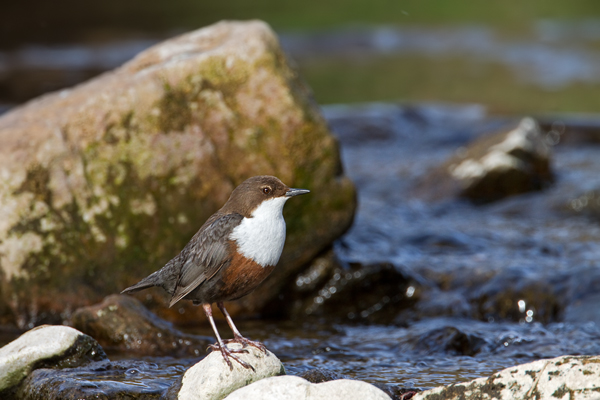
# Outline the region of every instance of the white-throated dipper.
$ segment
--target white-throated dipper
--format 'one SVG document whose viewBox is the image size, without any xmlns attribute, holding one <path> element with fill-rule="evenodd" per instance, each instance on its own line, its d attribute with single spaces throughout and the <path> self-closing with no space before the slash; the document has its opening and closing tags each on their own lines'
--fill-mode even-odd
<svg viewBox="0 0 600 400">
<path fill-rule="evenodd" d="M 169 308 L 181 299 L 192 300 L 195 305 L 201 304 L 216 335 L 217 343 L 210 346 L 212 350 L 219 349 L 229 367 L 233 368 L 230 357 L 246 368 L 254 368 L 233 354 L 246 350 L 233 350 L 226 347 L 225 343 L 236 342 L 246 346 L 251 345 L 266 352 L 266 348 L 263 344 L 244 338 L 237 329 L 222 302 L 238 299 L 252 292 L 272 271 L 280 258 L 284 245 L 286 233 L 286 227 L 282 212 L 285 202 L 293 196 L 309 193 L 309 190 L 289 188 L 277 178 L 272 176 L 256 176 L 248 179 L 235 188 L 225 205 L 208 219 L 181 252 L 160 269 L 136 284 L 126 289 L 121 293 L 129 293 L 155 286 L 161 287 L 171 295 Z M 212 314 L 211 303 L 216 303 L 226 319 L 234 335 L 234 339 L 223 341 L 218 333 Z"/>
</svg>

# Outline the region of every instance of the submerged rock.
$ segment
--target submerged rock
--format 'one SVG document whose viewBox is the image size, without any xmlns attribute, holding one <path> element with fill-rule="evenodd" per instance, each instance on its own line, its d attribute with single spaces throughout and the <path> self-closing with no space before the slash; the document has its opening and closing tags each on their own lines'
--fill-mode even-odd
<svg viewBox="0 0 600 400">
<path fill-rule="evenodd" d="M 570 276 L 563 279 L 568 289 L 568 297 L 564 302 L 566 306 L 563 313 L 565 322 L 572 323 L 593 323 L 600 327 L 600 307 L 597 306 L 600 304 L 600 269 L 594 264 L 577 268 L 573 268 Z"/>
<path fill-rule="evenodd" d="M 511 320 L 517 322 L 529 322 L 536 321 L 547 323 L 558 321 L 562 315 L 566 299 L 559 291 L 559 282 L 554 282 L 557 276 L 537 274 L 524 267 L 516 267 L 502 270 L 492 278 L 472 290 L 468 295 L 472 308 L 472 317 L 482 320 Z"/>
<path fill-rule="evenodd" d="M 355 208 L 355 192 L 352 183 L 343 175 L 336 139 L 331 135 L 307 87 L 288 64 L 273 31 L 263 21 L 224 22 L 168 40 L 145 51 L 120 68 L 74 88 L 40 98 L 0 116 L 0 245 L 0 323 L 12 323 L 22 327 L 47 322 L 62 322 L 70 311 L 99 301 L 108 294 L 115 293 L 155 271 L 181 250 L 204 221 L 226 201 L 231 191 L 248 176 L 274 174 L 291 186 L 309 188 L 312 194 L 284 210 L 289 237 L 277 269 L 259 289 L 228 309 L 231 314 L 250 310 L 255 312 L 277 295 L 287 280 L 350 226 Z M 203 314 L 188 303 L 169 310 L 161 304 L 159 311 L 173 320 Z M 159 291 L 150 291 L 158 304 Z"/>
<path fill-rule="evenodd" d="M 26 378 L 15 394 L 14 399 L 45 400 L 68 400 L 89 399 L 112 400 L 155 400 L 163 397 L 177 376 L 183 373 L 184 367 L 165 366 L 147 362 L 130 360 L 120 361 L 112 361 L 107 360 L 76 368 L 54 369 L 37 369 Z"/>
<path fill-rule="evenodd" d="M 455 327 L 446 326 L 441 328 L 435 329 L 418 338 L 416 347 L 427 352 L 443 352 L 447 354 L 473 356 L 480 352 L 487 344 L 485 339 L 472 333 L 462 331 Z"/>
<path fill-rule="evenodd" d="M 335 380 L 341 379 L 345 379 L 345 377 L 335 372 L 327 370 L 320 369 L 311 369 L 300 374 L 298 376 L 312 383 L 320 383 Z"/>
<path fill-rule="evenodd" d="M 456 196 L 464 197 L 476 202 L 490 202 L 509 196 L 542 189 L 554 181 L 550 165 L 550 150 L 537 123 L 532 117 L 522 118 L 518 125 L 491 135 L 484 136 L 464 148 L 459 149 L 454 157 L 427 175 L 422 181 L 417 190 L 419 194 L 435 199 Z"/>
<path fill-rule="evenodd" d="M 294 317 L 317 316 L 325 316 L 331 320 L 379 323 L 389 323 L 394 320 L 400 310 L 410 307 L 418 300 L 420 285 L 409 273 L 390 263 L 377 263 L 366 265 L 355 263 L 342 266 L 330 257 L 319 258 L 308 270 L 308 273 L 298 276 L 295 282 L 288 287 L 278 299 L 278 307 L 287 307 L 286 312 Z"/>
<path fill-rule="evenodd" d="M 71 323 L 74 327 L 93 337 L 106 349 L 134 352 L 148 356 L 168 356 L 179 357 L 204 355 L 206 347 L 215 341 L 214 339 L 184 333 L 176 329 L 168 322 L 160 318 L 144 307 L 142 303 L 133 297 L 122 295 L 114 295 L 106 297 L 102 303 L 76 310 L 72 316 Z"/>
<path fill-rule="evenodd" d="M 103 350 L 94 339 L 72 328 L 64 326 L 42 326 L 29 331 L 0 349 L 0 398 L 6 398 L 12 396 L 15 388 L 35 369 L 44 368 L 71 368 L 87 364 L 93 361 L 104 360 L 106 356 Z"/>
<path fill-rule="evenodd" d="M 468 382 L 455 384 L 422 392 L 413 397 L 414 400 L 433 400 L 444 399 L 448 400 L 472 398 L 477 399 L 496 399 L 501 400 L 524 399 L 554 400 L 559 399 L 579 400 L 588 399 L 597 399 L 600 392 L 600 356 L 563 356 L 557 358 L 537 361 L 505 369 L 487 378 L 481 378 Z"/>
<path fill-rule="evenodd" d="M 245 368 L 232 359 L 233 370 L 229 368 L 220 352 L 214 351 L 201 361 L 186 371 L 181 380 L 182 381 L 174 386 L 180 387 L 177 395 L 177 399 L 220 400 L 233 391 L 251 383 L 266 378 L 285 374 L 284 366 L 274 354 L 270 352 L 266 353 L 252 346 L 246 346 L 247 353 L 235 353 L 239 358 L 252 366 L 254 370 Z M 227 346 L 232 349 L 239 349 L 243 347 L 238 344 L 231 344 Z M 173 394 L 173 389 L 168 391 Z"/>
<path fill-rule="evenodd" d="M 225 398 L 228 400 L 278 400 L 282 399 L 291 400 L 360 400 L 366 399 L 375 400 L 392 400 L 389 396 L 381 390 L 373 385 L 360 381 L 343 379 L 314 384 L 302 378 L 295 376 L 279 376 L 261 380 L 252 384 L 237 390 Z"/>
</svg>

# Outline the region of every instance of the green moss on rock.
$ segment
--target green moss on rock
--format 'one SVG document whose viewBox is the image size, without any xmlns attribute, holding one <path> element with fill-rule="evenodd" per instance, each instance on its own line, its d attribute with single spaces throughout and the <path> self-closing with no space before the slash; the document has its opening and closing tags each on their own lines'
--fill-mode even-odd
<svg viewBox="0 0 600 400">
<path fill-rule="evenodd" d="M 22 326 L 44 322 L 62 322 L 74 308 L 95 302 L 141 279 L 175 256 L 206 219 L 225 202 L 233 188 L 251 175 L 274 174 L 291 186 L 311 188 L 312 194 L 284 211 L 288 225 L 288 241 L 279 267 L 270 282 L 240 305 L 255 310 L 274 296 L 290 276 L 348 228 L 353 216 L 356 201 L 353 185 L 342 174 L 337 141 L 331 136 L 305 85 L 288 65 L 273 33 L 261 22 L 229 23 L 207 27 L 203 34 L 191 33 L 151 48 L 120 69 L 78 87 L 64 95 L 54 94 L 0 117 L 0 134 L 10 139 L 0 152 L 0 171 L 11 171 L 8 182 L 0 184 L 0 205 L 9 204 L 18 211 L 5 232 L 0 224 L 0 273 L 1 277 L 0 322 L 12 322 Z M 189 318 L 189 306 L 183 305 L 181 310 L 169 311 L 172 318 Z M 150 292 L 149 304 L 163 308 L 158 292 Z"/>
</svg>

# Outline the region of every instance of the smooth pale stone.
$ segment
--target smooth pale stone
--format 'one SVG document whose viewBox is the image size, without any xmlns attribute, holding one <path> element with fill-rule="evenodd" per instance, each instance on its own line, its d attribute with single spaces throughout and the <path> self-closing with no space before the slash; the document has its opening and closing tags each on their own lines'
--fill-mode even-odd
<svg viewBox="0 0 600 400">
<path fill-rule="evenodd" d="M 204 359 L 187 370 L 182 379 L 182 385 L 177 397 L 181 400 L 220 400 L 237 389 L 262 379 L 285 374 L 284 366 L 278 358 L 270 351 L 266 354 L 255 347 L 250 346 L 246 347 L 247 353 L 235 353 L 239 358 L 254 367 L 255 371 L 243 367 L 232 359 L 233 370 L 230 369 L 219 351 L 213 351 Z M 241 349 L 241 345 L 234 343 L 227 346 L 231 349 Z"/>
<path fill-rule="evenodd" d="M 82 360 L 99 359 L 106 358 L 103 351 L 92 338 L 70 327 L 64 326 L 49 326 L 45 325 L 30 330 L 0 349 L 0 391 L 16 385 L 30 373 L 34 364 L 47 359 L 59 357 L 71 352 L 75 346 L 83 345 L 84 349 L 81 355 Z M 68 366 L 74 366 L 78 364 L 77 360 L 71 360 Z M 69 357 L 74 356 L 70 353 Z"/>
<path fill-rule="evenodd" d="M 302 378 L 295 376 L 279 376 L 262 380 L 237 390 L 229 395 L 225 400 L 362 400 L 366 399 L 373 400 L 390 400 L 390 397 L 377 387 L 362 381 L 343 379 L 314 384 Z"/>
</svg>

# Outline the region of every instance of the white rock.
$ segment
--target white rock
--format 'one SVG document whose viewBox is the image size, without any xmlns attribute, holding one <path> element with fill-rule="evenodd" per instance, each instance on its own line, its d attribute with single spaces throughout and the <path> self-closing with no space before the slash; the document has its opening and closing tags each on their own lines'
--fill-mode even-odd
<svg viewBox="0 0 600 400">
<path fill-rule="evenodd" d="M 496 133 L 483 135 L 458 152 L 438 169 L 434 169 L 425 181 L 433 183 L 432 192 L 434 197 L 453 195 L 465 196 L 473 200 L 488 202 L 508 196 L 542 189 L 552 183 L 551 154 L 548 140 L 534 119 L 527 116 L 521 120 L 518 125 L 500 130 Z M 444 185 L 438 185 L 440 172 L 443 177 L 451 177 Z"/>
<path fill-rule="evenodd" d="M 517 399 L 558 400 L 562 399 L 575 400 L 585 400 L 600 399 L 600 356 L 564 356 L 553 359 L 541 360 L 505 369 L 487 378 L 481 378 L 468 382 L 437 388 L 419 393 L 412 400 L 444 399 L 448 400 L 470 398 L 485 400 L 489 399 L 508 400 Z"/>
<path fill-rule="evenodd" d="M 182 385 L 177 398 L 183 400 L 204 400 L 221 399 L 237 389 L 264 378 L 285 374 L 284 366 L 272 352 L 265 353 L 251 346 L 247 346 L 248 353 L 235 353 L 239 358 L 253 366 L 255 370 L 246 369 L 232 359 L 233 371 L 229 368 L 220 352 L 216 351 L 211 352 L 207 357 L 187 370 L 182 379 Z M 240 344 L 231 344 L 227 346 L 231 349 L 242 348 Z"/>
<path fill-rule="evenodd" d="M 302 378 L 295 376 L 279 376 L 262 380 L 237 390 L 229 395 L 225 400 L 367 400 L 390 400 L 390 397 L 378 388 L 365 382 L 360 381 L 343 379 L 314 384 Z"/>
<path fill-rule="evenodd" d="M 77 330 L 66 326 L 40 326 L 25 333 L 15 340 L 6 345 L 0 349 L 0 391 L 16 385 L 30 373 L 33 366 L 37 362 L 65 354 L 68 351 L 75 345 L 78 338 L 85 335 Z"/>
</svg>

